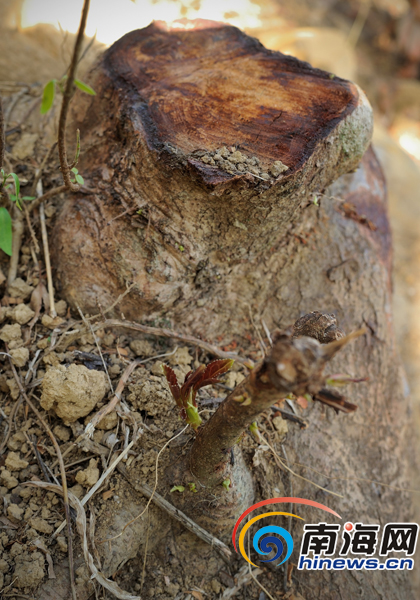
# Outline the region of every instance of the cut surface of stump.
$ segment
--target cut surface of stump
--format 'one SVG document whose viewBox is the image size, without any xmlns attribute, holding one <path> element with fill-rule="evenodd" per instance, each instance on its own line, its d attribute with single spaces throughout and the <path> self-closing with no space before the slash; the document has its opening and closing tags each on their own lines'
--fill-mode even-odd
<svg viewBox="0 0 420 600">
<path fill-rule="evenodd" d="M 81 129 L 83 152 L 79 167 L 93 193 L 68 196 L 55 228 L 54 247 L 58 281 L 69 301 L 95 313 L 98 305 L 109 306 L 131 281 L 138 285 L 118 306 L 125 316 L 136 319 L 162 315 L 194 332 L 210 338 L 226 334 L 226 321 L 239 333 L 249 326 L 247 303 L 263 303 L 267 294 L 275 296 L 279 281 L 267 262 L 285 238 L 293 216 L 337 177 L 356 168 L 369 142 L 372 128 L 372 111 L 363 93 L 356 85 L 316 69 L 296 59 L 269 50 L 234 27 L 198 22 L 193 30 L 170 30 L 160 23 L 129 33 L 107 50 L 91 73 L 90 82 L 98 95 L 77 99 L 74 110 L 74 126 Z"/>
</svg>

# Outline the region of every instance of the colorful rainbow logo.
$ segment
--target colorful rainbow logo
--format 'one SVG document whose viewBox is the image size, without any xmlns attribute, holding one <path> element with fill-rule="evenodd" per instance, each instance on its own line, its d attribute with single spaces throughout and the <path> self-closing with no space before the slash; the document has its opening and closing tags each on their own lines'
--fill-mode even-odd
<svg viewBox="0 0 420 600">
<path fill-rule="evenodd" d="M 273 549 L 268 544 L 273 544 L 276 549 L 275 557 L 261 562 L 273 562 L 281 557 L 284 549 L 284 544 L 278 537 L 268 536 L 261 540 L 261 550 L 258 543 L 263 535 L 269 533 L 275 533 L 282 537 L 286 545 L 286 556 L 277 566 L 281 565 L 289 559 L 293 550 L 293 538 L 287 530 L 281 527 L 274 525 L 268 525 L 260 529 L 254 534 L 253 541 L 253 547 L 259 555 L 268 555 Z M 288 503 L 308 505 L 328 512 L 341 519 L 341 516 L 333 510 L 326 506 L 317 502 L 300 498 L 286 497 L 268 499 L 257 503 L 248 508 L 238 519 L 232 533 L 232 541 L 236 552 L 238 552 L 236 544 L 236 536 L 240 523 L 254 510 L 264 506 L 275 504 L 284 504 Z M 244 546 L 245 535 L 247 531 L 252 524 L 268 516 L 279 515 L 289 516 L 303 520 L 303 518 L 291 513 L 275 511 L 262 514 L 252 518 L 244 525 L 239 536 L 238 544 L 240 553 L 247 562 L 254 566 L 256 566 L 249 558 L 246 553 Z"/>
</svg>

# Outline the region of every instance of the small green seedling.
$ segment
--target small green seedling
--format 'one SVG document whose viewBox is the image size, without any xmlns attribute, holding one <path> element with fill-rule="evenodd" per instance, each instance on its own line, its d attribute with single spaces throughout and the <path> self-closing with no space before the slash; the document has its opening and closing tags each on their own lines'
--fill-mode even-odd
<svg viewBox="0 0 420 600">
<path fill-rule="evenodd" d="M 188 484 L 189 490 L 192 492 L 197 493 L 198 490 L 196 488 L 196 484 L 193 482 L 189 483 Z"/>
<path fill-rule="evenodd" d="M 84 183 L 84 180 L 82 176 L 79 173 L 77 168 L 75 167 L 74 166 L 71 170 L 71 171 L 74 175 L 74 180 L 73 178 L 71 179 L 72 183 L 77 183 L 81 185 L 85 184 Z"/>
<path fill-rule="evenodd" d="M 180 492 L 178 493 L 183 493 L 185 491 L 185 487 L 180 485 L 178 486 L 173 486 L 171 490 L 170 489 L 170 493 L 172 493 L 176 491 Z"/>
<path fill-rule="evenodd" d="M 229 478 L 225 479 L 222 483 L 222 485 L 226 490 L 227 491 L 229 490 L 231 482 Z"/>
</svg>

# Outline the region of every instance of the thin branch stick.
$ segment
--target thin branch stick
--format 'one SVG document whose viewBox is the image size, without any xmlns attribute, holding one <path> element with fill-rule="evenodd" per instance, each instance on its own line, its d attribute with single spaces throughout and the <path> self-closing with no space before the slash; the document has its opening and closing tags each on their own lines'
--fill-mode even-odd
<svg viewBox="0 0 420 600">
<path fill-rule="evenodd" d="M 15 367 L 9 356 L 10 365 L 21 395 L 37 417 L 39 421 L 51 440 L 59 460 L 62 483 L 62 487 L 64 503 L 68 532 L 68 552 L 70 576 L 70 580 L 73 600 L 77 600 L 76 589 L 74 577 L 74 570 L 73 553 L 71 527 L 70 518 L 69 501 L 66 474 L 64 463 L 59 445 L 54 435 L 48 425 L 42 417 L 38 410 L 28 397 L 23 387 Z"/>
<path fill-rule="evenodd" d="M 38 208 L 40 204 L 48 199 L 53 197 L 67 190 L 67 185 L 62 185 L 52 189 L 46 192 L 28 205 L 27 208 L 29 213 L 33 212 L 37 208 Z"/>
<path fill-rule="evenodd" d="M 90 0 L 84 0 L 81 19 L 74 48 L 71 63 L 69 69 L 61 107 L 58 129 L 58 149 L 61 169 L 65 185 L 71 191 L 76 192 L 80 190 L 80 185 L 71 181 L 70 175 L 70 171 L 67 159 L 67 153 L 65 140 L 67 116 L 70 102 L 72 97 L 75 75 L 83 41 L 87 18 L 89 10 Z"/>
<path fill-rule="evenodd" d="M 40 250 L 37 238 L 36 237 L 35 232 L 32 226 L 29 213 L 26 205 L 24 203 L 23 206 L 23 211 L 26 221 L 27 226 L 31 236 L 35 254 L 39 254 Z M 37 262 L 37 261 L 33 262 L 36 266 Z"/>
<path fill-rule="evenodd" d="M 169 329 L 149 326 L 133 322 L 114 319 L 108 319 L 92 327 L 95 329 L 111 327 L 120 327 L 137 331 L 147 334 L 174 339 L 179 341 L 197 346 L 210 353 L 220 358 L 229 358 L 234 360 L 239 363 L 251 368 L 254 366 L 251 360 L 240 356 L 234 353 L 223 351 L 216 346 L 192 336 L 185 334 L 181 334 Z"/>
<path fill-rule="evenodd" d="M 140 589 L 141 592 L 143 589 L 146 572 L 146 569 L 147 555 L 149 539 L 150 529 L 150 512 L 149 510 L 147 514 L 148 517 L 148 521 L 146 539 L 144 550 L 144 555 L 142 571 Z"/>
<path fill-rule="evenodd" d="M 50 314 L 54 319 L 57 315 L 55 308 L 54 291 L 52 277 L 52 273 L 51 266 L 49 248 L 45 216 L 44 205 L 45 204 L 41 203 L 39 213 L 40 215 L 41 231 L 44 253 L 45 264 L 46 268 L 47 280 L 49 297 L 50 305 Z"/>
</svg>

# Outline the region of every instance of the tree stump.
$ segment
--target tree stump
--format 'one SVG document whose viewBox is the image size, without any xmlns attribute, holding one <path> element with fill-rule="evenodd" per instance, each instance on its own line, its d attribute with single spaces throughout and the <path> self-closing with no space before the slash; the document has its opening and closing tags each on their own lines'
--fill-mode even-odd
<svg viewBox="0 0 420 600">
<path fill-rule="evenodd" d="M 356 168 L 370 140 L 373 115 L 363 93 L 356 85 L 315 69 L 289 56 L 267 50 L 258 42 L 233 27 L 213 25 L 206 29 L 203 23 L 193 30 L 167 30 L 158 23 L 126 35 L 105 53 L 89 79 L 98 96 L 80 99 L 74 109 L 74 125 L 82 131 L 82 154 L 79 169 L 86 178 L 88 187 L 97 190 L 93 195 L 73 195 L 67 199 L 55 230 L 54 247 L 58 280 L 67 298 L 85 310 L 97 312 L 97 305 L 108 306 L 133 282 L 138 286 L 119 306 L 127 318 L 166 316 L 176 324 L 204 337 L 235 336 L 249 329 L 249 304 L 261 305 L 281 294 L 282 283 L 273 260 L 287 237 L 293 217 L 318 193 L 339 176 Z M 280 299 L 276 310 L 270 309 L 270 322 L 279 318 Z"/>
<path fill-rule="evenodd" d="M 268 478 L 260 467 L 252 470 L 257 498 L 295 495 L 325 503 L 351 522 L 380 523 L 410 521 L 406 471 L 406 450 L 410 437 L 407 399 L 404 395 L 392 326 L 390 273 L 391 249 L 383 173 L 369 144 L 373 116 L 363 93 L 356 85 L 265 48 L 233 27 L 193 22 L 191 29 L 170 30 L 157 22 L 142 30 L 130 32 L 105 52 L 89 79 L 98 96 L 80 96 L 74 108 L 74 128 L 81 128 L 82 152 L 79 168 L 91 193 L 67 196 L 54 228 L 53 247 L 57 281 L 69 301 L 92 313 L 113 303 L 130 282 L 138 284 L 114 310 L 136 320 L 167 318 L 180 331 L 231 341 L 254 333 L 250 317 L 258 324 L 261 317 L 270 328 L 291 325 L 300 315 L 315 310 L 334 312 L 346 333 L 365 325 L 368 333 L 332 360 L 332 370 L 370 379 L 363 387 L 351 388 L 347 398 L 360 406 L 356 414 L 336 416 L 332 411 L 314 407 L 305 415 L 310 425 L 304 432 L 290 424 L 286 445 L 291 469 L 343 495 L 343 500 L 285 473 Z M 376 571 L 302 572 L 292 575 L 305 599 L 352 600 L 357 597 L 405 600 L 411 598 L 407 572 Z M 319 522 L 319 513 L 305 508 L 306 522 Z M 295 545 L 299 548 L 299 534 L 295 531 Z M 395 486 L 385 488 L 372 480 Z M 279 587 L 284 578 L 278 569 Z"/>
</svg>

